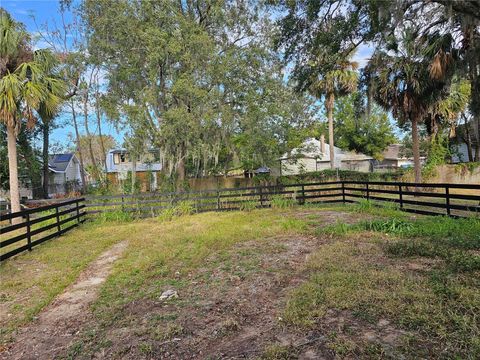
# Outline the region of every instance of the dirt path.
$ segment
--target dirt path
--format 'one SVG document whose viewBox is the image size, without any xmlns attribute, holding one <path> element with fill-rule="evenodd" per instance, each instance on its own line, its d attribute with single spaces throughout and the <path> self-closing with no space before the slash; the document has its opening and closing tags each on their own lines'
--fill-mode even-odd
<svg viewBox="0 0 480 360">
<path fill-rule="evenodd" d="M 19 331 L 15 338 L 15 342 L 10 347 L 0 354 L 0 359 L 50 359 L 63 350 L 68 348 L 83 325 L 87 322 L 91 315 L 88 309 L 89 305 L 95 300 L 99 287 L 106 279 L 111 271 L 114 262 L 121 256 L 127 245 L 126 241 L 117 244 L 104 253 L 85 270 L 81 274 L 74 284 L 70 286 L 39 314 L 38 318 L 32 323 Z"/>
</svg>

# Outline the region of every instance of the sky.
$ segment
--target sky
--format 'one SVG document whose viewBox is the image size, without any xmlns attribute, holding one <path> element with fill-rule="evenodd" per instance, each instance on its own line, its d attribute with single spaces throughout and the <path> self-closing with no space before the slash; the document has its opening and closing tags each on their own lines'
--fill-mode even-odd
<svg viewBox="0 0 480 360">
<path fill-rule="evenodd" d="M 59 6 L 59 0 L 0 0 L 0 6 L 9 12 L 15 20 L 25 24 L 27 31 L 33 34 L 40 32 L 39 27 L 45 23 L 54 24 L 54 22 L 60 23 Z M 66 147 L 73 147 L 72 141 L 74 133 L 74 129 L 72 124 L 71 115 L 66 112 L 58 116 L 56 121 L 58 127 L 52 131 L 50 140 L 56 152 L 64 151 Z M 104 120 L 102 123 L 102 133 L 106 135 L 112 135 L 121 146 L 123 141 L 123 132 L 116 131 L 113 125 Z M 90 117 L 90 131 L 93 133 L 98 133 L 98 129 L 94 122 L 94 114 L 92 113 Z M 46 47 L 46 43 L 39 39 L 36 43 L 36 48 L 41 48 Z M 78 119 L 82 131 L 84 118 L 81 115 Z M 72 17 L 68 12 L 66 15 L 66 22 L 71 21 Z M 41 139 L 37 139 L 37 145 L 41 147 Z M 35 21 L 31 17 L 35 17 Z"/>
</svg>

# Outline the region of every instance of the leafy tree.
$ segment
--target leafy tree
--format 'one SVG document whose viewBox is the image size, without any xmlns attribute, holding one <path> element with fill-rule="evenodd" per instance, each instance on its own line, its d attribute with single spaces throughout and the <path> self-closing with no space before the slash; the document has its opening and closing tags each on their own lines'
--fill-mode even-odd
<svg viewBox="0 0 480 360">
<path fill-rule="evenodd" d="M 75 146 L 69 150 L 74 152 L 78 158 L 80 152 L 84 153 L 88 151 L 89 144 L 91 144 L 93 153 L 94 153 L 95 163 L 92 163 L 89 157 L 86 158 L 84 164 L 86 170 L 90 172 L 92 167 L 98 167 L 99 162 L 105 163 L 107 151 L 116 147 L 116 141 L 112 136 L 108 135 L 93 135 L 91 134 L 89 139 L 87 135 L 81 135 L 79 139 L 79 146 L 77 146 L 75 138 Z"/>
<path fill-rule="evenodd" d="M 415 40 L 423 44 L 427 38 L 432 42 L 429 57 L 429 74 L 434 80 L 451 81 L 454 76 L 467 78 L 471 87 L 471 94 L 469 108 L 472 115 L 472 136 L 475 144 L 480 144 L 480 11 L 477 1 L 451 1 L 447 0 L 411 1 L 301 0 L 297 1 L 279 0 L 269 2 L 278 6 L 286 15 L 278 20 L 280 31 L 277 41 L 277 46 L 284 51 L 286 60 L 294 63 L 293 75 L 299 82 L 299 88 L 306 89 L 310 84 L 311 74 L 324 73 L 332 68 L 339 61 L 345 60 L 351 52 L 363 43 L 374 49 L 385 49 L 392 41 L 400 36 L 406 24 L 414 24 L 417 28 Z M 480 160 L 480 146 L 476 145 L 476 158 Z"/>
<path fill-rule="evenodd" d="M 283 80 L 283 69 L 269 42 L 271 27 L 266 17 L 260 19 L 258 7 L 247 6 L 242 2 L 167 1 L 157 2 L 121 2 L 109 0 L 95 1 L 86 0 L 82 10 L 88 31 L 89 53 L 105 68 L 108 85 L 104 100 L 104 108 L 110 119 L 127 128 L 139 126 L 148 134 L 151 142 L 160 148 L 167 171 L 182 181 L 186 175 L 208 174 L 238 166 L 247 168 L 272 163 L 280 154 L 281 145 L 286 143 L 286 119 L 293 120 L 290 128 L 299 128 L 310 119 L 311 112 L 299 112 L 293 118 L 292 111 L 301 101 L 307 107 L 312 103 L 309 99 L 293 94 Z"/>
</svg>

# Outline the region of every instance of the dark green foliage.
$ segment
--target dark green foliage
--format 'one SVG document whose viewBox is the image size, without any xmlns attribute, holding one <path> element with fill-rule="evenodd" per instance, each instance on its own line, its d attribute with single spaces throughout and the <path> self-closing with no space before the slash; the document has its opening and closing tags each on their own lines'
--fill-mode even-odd
<svg viewBox="0 0 480 360">
<path fill-rule="evenodd" d="M 332 170 L 328 169 L 322 171 L 305 173 L 296 175 L 281 176 L 277 178 L 278 184 L 291 184 L 303 182 L 337 181 L 338 180 L 363 181 L 398 181 L 404 175 L 404 170 L 399 169 L 398 171 L 386 173 L 368 173 L 349 170 Z"/>
</svg>

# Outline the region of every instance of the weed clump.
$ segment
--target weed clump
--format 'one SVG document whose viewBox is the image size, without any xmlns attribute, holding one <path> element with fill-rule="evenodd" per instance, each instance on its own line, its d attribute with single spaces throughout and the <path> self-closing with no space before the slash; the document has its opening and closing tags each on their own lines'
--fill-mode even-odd
<svg viewBox="0 0 480 360">
<path fill-rule="evenodd" d="M 281 209 L 290 208 L 294 206 L 295 206 L 295 200 L 292 198 L 287 198 L 280 195 L 273 195 L 271 199 L 271 207 Z"/>
<path fill-rule="evenodd" d="M 170 221 L 177 217 L 180 217 L 190 215 L 196 212 L 193 201 L 182 201 L 175 205 L 167 208 L 162 211 L 158 217 L 161 222 L 166 221 Z"/>
</svg>

